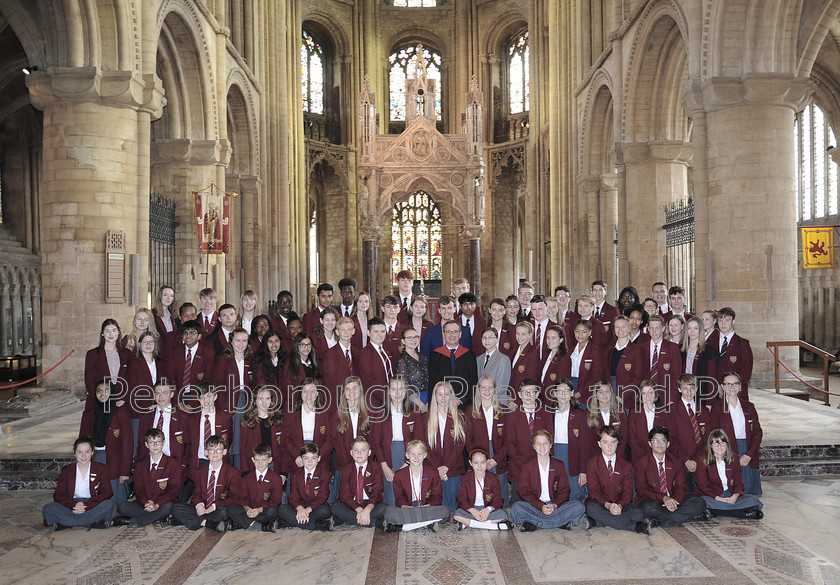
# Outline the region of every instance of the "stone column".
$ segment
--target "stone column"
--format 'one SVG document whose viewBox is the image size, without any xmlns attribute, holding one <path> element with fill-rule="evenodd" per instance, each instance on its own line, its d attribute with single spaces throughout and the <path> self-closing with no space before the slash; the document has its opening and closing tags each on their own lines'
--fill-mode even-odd
<svg viewBox="0 0 840 585">
<path fill-rule="evenodd" d="M 481 303 L 482 284 L 481 275 L 481 239 L 485 230 L 484 226 L 467 226 L 464 231 L 464 237 L 469 243 L 469 279 L 472 291 Z"/>
<path fill-rule="evenodd" d="M 626 206 L 626 232 L 619 235 L 626 244 L 628 281 L 642 290 L 658 280 L 665 280 L 665 231 L 658 228 L 664 224 L 663 207 L 668 203 L 684 199 L 687 195 L 687 165 L 693 154 L 691 145 L 680 141 L 649 141 L 649 142 L 623 144 L 616 152 L 618 162 L 624 165 L 624 192 L 618 194 L 619 206 Z M 690 283 L 678 283 L 687 288 Z"/>
<path fill-rule="evenodd" d="M 251 287 L 261 295 L 263 283 L 259 276 L 259 266 L 256 251 L 260 249 L 261 241 L 259 227 L 262 219 L 259 210 L 259 202 L 261 186 L 261 180 L 255 176 L 241 176 L 239 179 L 240 211 L 242 215 L 240 243 L 242 253 L 239 257 L 239 268 L 244 272 L 239 284 L 240 294 Z"/>
<path fill-rule="evenodd" d="M 361 232 L 363 244 L 364 286 L 371 296 L 371 302 L 374 307 L 378 307 L 381 292 L 379 275 L 380 271 L 379 260 L 379 247 L 381 239 L 381 227 L 371 225 L 362 227 Z"/>
<path fill-rule="evenodd" d="M 707 240 L 696 242 L 696 264 L 705 266 L 709 272 L 706 279 L 697 280 L 699 308 L 730 306 L 736 311 L 736 332 L 750 340 L 755 360 L 753 382 L 768 382 L 772 377 L 772 359 L 764 344 L 767 340 L 798 340 L 798 284 L 796 231 L 793 116 L 811 94 L 810 80 L 787 75 L 723 78 L 692 83 L 684 95 L 684 102 L 689 115 L 701 114 L 706 120 L 707 149 L 695 155 L 703 160 L 708 178 L 705 200 L 696 203 L 705 207 Z M 796 367 L 797 350 L 783 351 L 783 360 Z"/>
<path fill-rule="evenodd" d="M 40 200 L 43 300 L 43 365 L 46 370 L 72 350 L 76 353 L 44 379 L 47 385 L 77 388 L 82 386 L 85 348 L 95 345 L 103 318 L 114 317 L 125 327 L 129 324 L 136 307 L 127 305 L 108 305 L 104 303 L 104 237 L 108 230 L 124 230 L 127 236 L 128 254 L 140 255 L 137 291 L 145 292 L 148 261 L 148 183 L 142 178 L 148 175 L 148 162 L 139 143 L 149 135 L 149 116 L 160 117 L 164 102 L 159 79 L 154 75 L 141 76 L 131 71 L 102 71 L 96 68 L 52 68 L 34 73 L 26 78 L 33 104 L 43 111 L 43 158 Z M 145 306 L 147 295 L 141 294 L 137 302 Z"/>
</svg>

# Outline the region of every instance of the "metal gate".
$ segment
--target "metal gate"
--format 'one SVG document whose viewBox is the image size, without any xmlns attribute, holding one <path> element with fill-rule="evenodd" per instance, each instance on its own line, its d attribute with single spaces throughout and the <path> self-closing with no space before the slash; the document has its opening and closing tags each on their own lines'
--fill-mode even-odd
<svg viewBox="0 0 840 585">
<path fill-rule="evenodd" d="M 665 206 L 665 213 L 666 219 L 664 227 L 666 231 L 666 280 L 669 286 L 682 286 L 686 292 L 686 308 L 691 312 L 696 289 L 695 274 L 695 256 L 694 252 L 695 240 L 694 205 L 693 200 L 690 196 L 685 200 L 671 203 Z"/>
<path fill-rule="evenodd" d="M 175 241 L 176 229 L 178 224 L 175 217 L 175 202 L 161 195 L 151 192 L 150 199 L 149 230 L 150 238 L 150 292 L 154 295 L 161 286 L 165 285 L 174 287 L 176 282 L 176 246 Z M 177 311 L 177 307 L 173 309 Z"/>
</svg>

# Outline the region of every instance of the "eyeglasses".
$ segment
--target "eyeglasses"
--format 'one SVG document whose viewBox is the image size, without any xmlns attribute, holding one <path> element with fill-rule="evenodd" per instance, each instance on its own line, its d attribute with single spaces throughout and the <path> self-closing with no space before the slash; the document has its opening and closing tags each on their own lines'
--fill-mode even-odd
<svg viewBox="0 0 840 585">
<path fill-rule="evenodd" d="M 149 446 L 158 446 L 163 444 L 163 441 L 159 440 L 155 441 L 146 441 L 146 444 Z"/>
<path fill-rule="evenodd" d="M 731 388 L 738 388 L 742 385 L 738 382 L 731 382 L 727 383 L 725 382 L 720 384 L 722 385 L 720 386 Z"/>
<path fill-rule="evenodd" d="M 530 390 L 526 389 L 521 391 L 521 394 L 528 396 L 534 396 L 538 394 L 540 392 L 537 390 Z"/>
<path fill-rule="evenodd" d="M 218 448 L 216 449 L 212 449 L 206 450 L 207 453 L 212 454 L 219 454 L 224 452 L 226 450 L 224 449 Z"/>
<path fill-rule="evenodd" d="M 310 347 L 313 345 L 309 342 L 301 342 L 299 345 L 299 347 Z"/>
<path fill-rule="evenodd" d="M 184 330 L 186 331 L 182 331 L 182 337 L 186 337 L 195 336 L 199 335 L 199 332 L 194 331 L 190 330 Z"/>
<path fill-rule="evenodd" d="M 713 440 L 711 443 L 712 446 L 725 446 L 729 443 L 725 440 Z"/>
<path fill-rule="evenodd" d="M 144 339 L 142 342 L 143 346 L 144 345 L 148 344 L 153 345 L 156 343 L 154 339 Z"/>
<path fill-rule="evenodd" d="M 650 442 L 656 444 L 664 444 L 668 441 L 665 439 L 658 439 L 654 438 L 656 439 L 651 439 Z"/>
</svg>

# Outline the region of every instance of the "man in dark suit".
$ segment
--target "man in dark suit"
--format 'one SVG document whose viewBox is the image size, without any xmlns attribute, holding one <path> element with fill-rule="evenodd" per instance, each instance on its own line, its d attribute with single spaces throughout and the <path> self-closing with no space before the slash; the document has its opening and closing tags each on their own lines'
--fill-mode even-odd
<svg viewBox="0 0 840 585">
<path fill-rule="evenodd" d="M 440 315 L 440 322 L 427 330 L 423 336 L 420 349 L 421 353 L 429 357 L 434 350 L 443 345 L 443 332 L 442 328 L 444 323 L 455 318 L 455 298 L 445 295 L 440 297 L 438 304 L 438 311 Z M 469 335 L 469 330 L 462 328 L 461 344 L 466 347 L 466 340 Z"/>
<path fill-rule="evenodd" d="M 463 410 L 467 405 L 472 403 L 473 389 L 477 382 L 477 366 L 474 353 L 460 343 L 462 328 L 458 322 L 450 320 L 442 322 L 443 326 L 444 345 L 435 349 L 429 357 L 429 396 L 433 396 L 434 387 L 439 382 L 448 378 L 452 384 L 456 395 L 460 400 L 459 408 Z"/>
</svg>

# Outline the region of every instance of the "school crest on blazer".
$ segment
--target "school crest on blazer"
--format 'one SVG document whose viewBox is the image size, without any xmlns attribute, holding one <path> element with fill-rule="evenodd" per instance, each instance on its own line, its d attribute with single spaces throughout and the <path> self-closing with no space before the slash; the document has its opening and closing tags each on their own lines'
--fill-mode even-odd
<svg viewBox="0 0 840 585">
<path fill-rule="evenodd" d="M 219 497 L 221 498 L 219 499 L 227 499 L 228 495 L 228 493 L 227 491 L 223 491 Z"/>
<path fill-rule="evenodd" d="M 577 438 L 578 438 L 580 434 L 580 429 L 578 428 L 574 428 L 572 429 L 573 435 Z"/>
<path fill-rule="evenodd" d="M 667 362 L 663 364 L 663 369 L 667 371 L 670 370 L 671 364 Z"/>
<path fill-rule="evenodd" d="M 197 374 L 197 378 L 199 381 L 203 380 L 204 376 L 204 372 L 198 372 Z M 197 357 L 199 357 L 198 355 Z"/>
<path fill-rule="evenodd" d="M 625 363 L 624 366 L 625 370 L 629 372 L 632 368 L 632 363 Z"/>
<path fill-rule="evenodd" d="M 607 322 L 603 325 L 605 333 L 609 333 L 609 328 L 610 322 Z"/>
<path fill-rule="evenodd" d="M 493 496 L 492 492 L 485 492 L 483 498 L 486 504 L 490 504 L 492 500 Z"/>
<path fill-rule="evenodd" d="M 497 432 L 500 437 L 503 436 L 504 429 L 504 425 L 505 424 L 501 423 L 497 425 Z"/>
<path fill-rule="evenodd" d="M 270 498 L 270 492 L 264 492 L 263 496 L 263 500 L 266 501 L 268 501 Z"/>
<path fill-rule="evenodd" d="M 117 438 L 120 436 L 120 429 L 118 428 L 116 429 L 112 429 L 113 435 L 116 439 Z"/>
<path fill-rule="evenodd" d="M 407 423 L 408 428 L 409 432 L 413 433 L 414 429 L 415 421 L 411 420 L 408 420 Z"/>
<path fill-rule="evenodd" d="M 584 368 L 587 370 L 591 370 L 592 366 L 592 360 L 587 360 L 584 364 Z"/>
<path fill-rule="evenodd" d="M 450 429 L 450 435 L 453 439 L 455 436 L 455 429 L 453 428 L 454 429 Z"/>
<path fill-rule="evenodd" d="M 555 381 L 557 377 L 557 374 L 552 372 L 552 373 L 549 374 L 549 377 L 551 381 Z"/>
<path fill-rule="evenodd" d="M 180 444 L 183 444 L 184 439 L 183 438 L 183 431 L 178 431 L 175 433 L 175 437 L 176 441 Z"/>
<path fill-rule="evenodd" d="M 525 365 L 519 365 L 518 364 L 517 369 L 519 373 L 524 373 L 525 369 Z"/>
<path fill-rule="evenodd" d="M 734 364 L 735 363 L 737 362 L 737 356 L 735 355 L 730 355 L 729 358 L 730 362 Z"/>
<path fill-rule="evenodd" d="M 277 434 L 276 432 L 276 442 L 279 444 L 283 443 L 282 442 L 282 434 L 278 432 Z"/>
<path fill-rule="evenodd" d="M 321 425 L 323 426 L 320 426 L 319 431 L 321 435 L 325 435 L 326 430 L 326 426 L 325 425 Z"/>
<path fill-rule="evenodd" d="M 510 343 L 509 341 L 505 341 L 503 345 L 503 346 L 505 349 L 509 349 L 510 347 Z"/>
<path fill-rule="evenodd" d="M 160 490 L 165 490 L 168 484 L 168 477 L 164 478 L 161 478 L 157 480 L 157 484 Z"/>
</svg>

